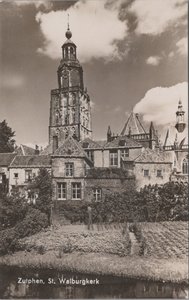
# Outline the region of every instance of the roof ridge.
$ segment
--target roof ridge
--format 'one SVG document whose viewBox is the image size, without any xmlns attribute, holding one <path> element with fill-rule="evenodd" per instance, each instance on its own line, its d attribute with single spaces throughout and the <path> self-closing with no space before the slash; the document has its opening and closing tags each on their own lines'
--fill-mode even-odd
<svg viewBox="0 0 189 300">
<path fill-rule="evenodd" d="M 24 156 L 25 154 L 25 153 L 23 145 L 21 144 L 20 146 L 23 153 Z"/>
</svg>

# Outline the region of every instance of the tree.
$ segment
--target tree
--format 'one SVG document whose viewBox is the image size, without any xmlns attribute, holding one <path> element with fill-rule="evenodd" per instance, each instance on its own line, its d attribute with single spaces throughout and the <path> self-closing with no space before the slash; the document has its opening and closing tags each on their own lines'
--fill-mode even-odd
<svg viewBox="0 0 189 300">
<path fill-rule="evenodd" d="M 50 222 L 51 213 L 52 197 L 52 181 L 50 173 L 44 168 L 41 168 L 38 175 L 30 185 L 28 188 L 32 191 L 30 192 L 37 192 L 38 196 L 36 203 L 36 208 L 40 210 L 40 211 L 44 213 L 48 216 L 49 224 Z"/>
<path fill-rule="evenodd" d="M 21 222 L 24 218 L 26 214 L 28 207 L 26 202 L 24 198 L 20 197 L 19 193 L 15 192 L 12 196 L 8 196 L 3 193 L 0 194 L 0 230 L 13 227 L 14 226 L 19 222 Z"/>
<path fill-rule="evenodd" d="M 146 186 L 141 190 L 139 194 L 139 198 L 143 199 L 143 206 L 147 213 L 146 216 L 146 221 L 150 222 L 171 221 L 176 220 L 180 220 L 184 221 L 188 220 L 189 215 L 188 208 L 188 188 L 186 184 L 175 182 L 168 182 L 161 186 L 155 185 L 150 185 Z"/>
<path fill-rule="evenodd" d="M 7 125 L 7 123 L 5 119 L 4 121 L 0 122 L 0 153 L 4 153 L 13 152 L 14 150 L 14 146 L 15 140 L 12 138 L 15 136 L 15 132 L 11 131 L 13 130 Z"/>
</svg>

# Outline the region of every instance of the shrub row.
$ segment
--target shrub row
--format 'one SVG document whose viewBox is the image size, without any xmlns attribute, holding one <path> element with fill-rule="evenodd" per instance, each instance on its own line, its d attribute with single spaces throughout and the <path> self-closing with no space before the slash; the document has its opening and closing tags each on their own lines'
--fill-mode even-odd
<svg viewBox="0 0 189 300">
<path fill-rule="evenodd" d="M 13 228 L 10 228 L 0 231 L 0 238 L 1 242 L 0 247 L 0 255 L 3 255 L 9 252 L 13 252 L 17 249 L 18 239 L 34 234 L 38 232 L 43 228 L 48 226 L 48 219 L 46 215 L 47 214 L 42 213 L 38 210 L 33 208 L 30 208 L 27 213 L 25 218 Z"/>
</svg>

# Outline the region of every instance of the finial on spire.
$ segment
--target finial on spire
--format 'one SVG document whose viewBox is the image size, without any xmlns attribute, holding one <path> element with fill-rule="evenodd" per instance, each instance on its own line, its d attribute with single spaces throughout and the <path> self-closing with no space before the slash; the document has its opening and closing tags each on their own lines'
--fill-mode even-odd
<svg viewBox="0 0 189 300">
<path fill-rule="evenodd" d="M 67 25 L 67 30 L 70 30 L 69 25 L 69 12 L 67 15 L 68 20 Z"/>
<path fill-rule="evenodd" d="M 70 30 L 69 23 L 69 14 L 67 14 L 68 19 L 67 26 L 67 30 L 65 35 L 67 39 L 70 39 L 72 36 L 72 34 Z"/>
</svg>

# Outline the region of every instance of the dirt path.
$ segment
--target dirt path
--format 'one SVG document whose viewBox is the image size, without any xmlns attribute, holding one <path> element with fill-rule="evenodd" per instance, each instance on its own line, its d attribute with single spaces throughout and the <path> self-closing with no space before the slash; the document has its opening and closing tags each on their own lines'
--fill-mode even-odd
<svg viewBox="0 0 189 300">
<path fill-rule="evenodd" d="M 130 255 L 137 255 L 137 256 L 139 255 L 140 247 L 140 246 L 136 238 L 134 233 L 133 232 L 129 232 L 129 236 L 131 241 L 131 248 Z"/>
</svg>

